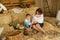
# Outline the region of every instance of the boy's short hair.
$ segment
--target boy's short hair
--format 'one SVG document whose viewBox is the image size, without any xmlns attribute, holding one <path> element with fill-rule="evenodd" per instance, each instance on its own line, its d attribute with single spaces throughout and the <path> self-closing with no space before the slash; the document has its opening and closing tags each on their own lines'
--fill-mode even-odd
<svg viewBox="0 0 60 40">
<path fill-rule="evenodd" d="M 30 16 L 30 14 L 26 14 L 26 16 Z"/>
</svg>

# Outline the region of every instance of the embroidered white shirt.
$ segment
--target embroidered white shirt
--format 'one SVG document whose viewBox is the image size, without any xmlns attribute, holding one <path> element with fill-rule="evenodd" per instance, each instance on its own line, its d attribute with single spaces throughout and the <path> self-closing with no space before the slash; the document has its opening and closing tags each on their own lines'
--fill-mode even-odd
<svg viewBox="0 0 60 40">
<path fill-rule="evenodd" d="M 43 14 L 39 15 L 34 15 L 33 18 L 33 22 L 43 23 L 44 19 Z"/>
</svg>

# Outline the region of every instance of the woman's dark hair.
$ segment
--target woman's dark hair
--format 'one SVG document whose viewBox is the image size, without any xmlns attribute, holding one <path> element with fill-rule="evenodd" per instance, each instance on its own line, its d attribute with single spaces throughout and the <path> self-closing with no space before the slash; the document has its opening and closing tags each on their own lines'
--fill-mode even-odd
<svg viewBox="0 0 60 40">
<path fill-rule="evenodd" d="M 35 14 L 37 14 L 38 11 L 38 14 L 42 14 L 43 13 L 41 8 L 39 8 L 37 9 Z"/>
<path fill-rule="evenodd" d="M 30 16 L 30 14 L 26 14 L 26 16 Z"/>
</svg>

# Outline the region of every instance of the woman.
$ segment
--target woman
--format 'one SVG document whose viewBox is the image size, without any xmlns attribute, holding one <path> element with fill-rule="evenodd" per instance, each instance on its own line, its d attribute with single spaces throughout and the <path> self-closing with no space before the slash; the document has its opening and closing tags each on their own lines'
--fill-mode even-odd
<svg viewBox="0 0 60 40">
<path fill-rule="evenodd" d="M 33 28 L 37 30 L 37 31 L 41 31 L 41 32 L 45 33 L 45 32 L 42 28 L 44 24 L 43 21 L 44 23 L 44 18 L 41 8 L 39 8 L 35 11 L 37 12 L 33 15 L 32 23 L 33 25 Z"/>
</svg>

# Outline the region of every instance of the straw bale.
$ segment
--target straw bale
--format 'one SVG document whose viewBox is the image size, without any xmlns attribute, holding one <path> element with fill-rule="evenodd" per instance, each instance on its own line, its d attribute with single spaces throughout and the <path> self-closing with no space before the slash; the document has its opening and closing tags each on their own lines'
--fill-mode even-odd
<svg viewBox="0 0 60 40">
<path fill-rule="evenodd" d="M 13 10 L 11 8 L 9 11 L 10 16 L 11 14 L 12 21 L 17 21 L 18 19 L 18 14 L 15 14 Z"/>
<path fill-rule="evenodd" d="M 27 13 L 31 15 L 32 16 L 35 12 L 37 8 L 38 7 L 30 7 L 32 8 L 27 8 L 23 9 L 23 11 L 19 14 L 19 18 L 18 18 L 20 23 L 22 23 L 23 25 L 24 20 L 26 16 L 25 16 Z"/>
<path fill-rule="evenodd" d="M 18 13 L 14 13 L 14 12 L 11 8 L 9 11 L 10 16 L 11 14 L 12 20 L 12 21 L 19 22 L 19 23 L 23 23 L 23 22 L 25 18 L 25 11 L 24 10 L 21 12 L 17 14 Z"/>
<path fill-rule="evenodd" d="M 50 31 L 53 30 L 59 32 L 60 32 L 59 28 L 58 27 L 53 25 L 50 23 L 45 21 L 44 23 L 44 27 L 42 28 L 46 31 Z"/>
<path fill-rule="evenodd" d="M 1 36 L 5 36 L 6 34 L 7 33 L 14 30 L 15 29 L 7 24 L 0 24 L 0 27 L 4 28 L 3 32 L 2 32 Z"/>
<path fill-rule="evenodd" d="M 28 8 L 23 9 L 26 11 L 24 12 L 26 12 L 32 15 L 33 15 L 38 7 L 33 7 L 35 6 Z"/>
<path fill-rule="evenodd" d="M 14 13 L 12 9 L 9 10 L 9 12 L 11 15 L 13 21 L 17 21 L 22 24 L 23 24 L 25 17 L 26 14 L 28 13 L 32 15 L 34 14 L 37 8 L 38 7 L 32 7 L 30 8 L 23 8 L 23 11 L 17 14 L 18 13 Z"/>
<path fill-rule="evenodd" d="M 0 14 L 0 24 L 9 24 L 11 21 L 11 16 L 8 14 Z"/>
<path fill-rule="evenodd" d="M 7 35 L 7 40 L 22 40 L 23 34 L 23 33 L 19 31 L 15 31 L 10 33 Z"/>
<path fill-rule="evenodd" d="M 53 25 L 56 26 L 57 22 L 57 19 L 53 17 L 45 17 L 45 21 L 48 22 Z"/>
</svg>

